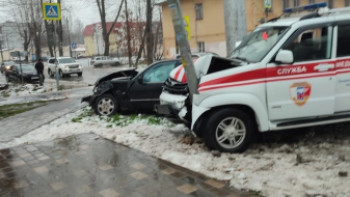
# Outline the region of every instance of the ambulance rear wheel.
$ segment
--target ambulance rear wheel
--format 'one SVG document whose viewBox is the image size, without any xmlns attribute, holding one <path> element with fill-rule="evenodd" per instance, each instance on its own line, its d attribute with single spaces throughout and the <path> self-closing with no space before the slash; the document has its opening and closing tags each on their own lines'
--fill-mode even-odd
<svg viewBox="0 0 350 197">
<path fill-rule="evenodd" d="M 255 130 L 255 125 L 250 116 L 244 112 L 240 110 L 234 109 L 222 109 L 215 112 L 209 117 L 207 124 L 207 130 L 204 134 L 204 140 L 207 147 L 212 150 L 217 150 L 225 152 L 239 153 L 245 151 L 252 140 L 253 135 Z"/>
</svg>

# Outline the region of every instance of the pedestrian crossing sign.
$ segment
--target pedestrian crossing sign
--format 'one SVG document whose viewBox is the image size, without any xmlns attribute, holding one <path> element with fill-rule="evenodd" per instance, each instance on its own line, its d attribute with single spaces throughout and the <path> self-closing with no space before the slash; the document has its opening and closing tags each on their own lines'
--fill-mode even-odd
<svg viewBox="0 0 350 197">
<path fill-rule="evenodd" d="M 43 16 L 45 20 L 61 20 L 61 13 L 60 4 L 56 3 L 43 3 L 42 7 L 43 11 Z"/>
</svg>

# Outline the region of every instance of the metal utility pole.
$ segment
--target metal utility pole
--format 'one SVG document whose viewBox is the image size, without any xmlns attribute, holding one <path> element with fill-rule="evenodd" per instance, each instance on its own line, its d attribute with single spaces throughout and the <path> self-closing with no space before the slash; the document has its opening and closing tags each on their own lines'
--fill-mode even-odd
<svg viewBox="0 0 350 197">
<path fill-rule="evenodd" d="M 167 0 L 169 9 L 172 11 L 172 16 L 175 33 L 175 38 L 179 48 L 180 48 L 180 52 L 182 59 L 183 67 L 184 67 L 188 85 L 190 93 L 190 98 L 192 102 L 193 94 L 198 94 L 198 89 L 197 91 L 198 84 L 198 80 L 195 71 L 192 59 L 191 54 L 190 46 L 188 42 L 187 35 L 185 28 L 185 25 L 181 8 L 179 0 Z"/>
<path fill-rule="evenodd" d="M 230 57 L 235 49 L 235 45 L 237 41 L 241 41 L 247 33 L 246 21 L 246 17 L 245 0 L 223 0 L 224 4 L 225 27 L 226 35 L 226 37 L 227 57 Z"/>
</svg>

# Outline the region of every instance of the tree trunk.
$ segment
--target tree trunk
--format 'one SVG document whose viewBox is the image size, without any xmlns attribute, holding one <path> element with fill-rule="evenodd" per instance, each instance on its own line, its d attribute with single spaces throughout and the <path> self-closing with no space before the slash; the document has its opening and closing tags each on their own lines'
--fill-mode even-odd
<svg viewBox="0 0 350 197">
<path fill-rule="evenodd" d="M 125 1 L 125 14 L 126 18 L 127 34 L 127 39 L 128 53 L 129 67 L 132 67 L 133 65 L 132 59 L 130 58 L 132 58 L 131 43 L 131 38 L 129 19 L 129 15 L 127 5 L 127 1 Z"/>
<path fill-rule="evenodd" d="M 2 47 L 2 40 L 0 40 L 0 47 L 1 57 L 2 63 L 4 61 Z"/>
<path fill-rule="evenodd" d="M 23 61 L 28 62 L 29 58 L 28 57 L 28 50 L 30 42 L 30 38 L 28 34 L 28 31 L 26 30 L 24 30 L 24 44 L 23 42 L 24 51 L 27 52 L 25 58 L 25 60 Z"/>
<path fill-rule="evenodd" d="M 36 59 L 38 60 L 41 56 L 41 32 L 37 32 L 39 33 L 35 34 L 34 39 L 34 43 L 35 49 Z"/>
<path fill-rule="evenodd" d="M 151 64 L 153 61 L 153 41 L 152 26 L 152 22 L 153 8 L 151 4 L 151 0 L 147 0 L 146 19 L 146 23 L 145 32 L 146 40 L 147 58 L 147 64 Z"/>
<path fill-rule="evenodd" d="M 49 33 L 48 27 L 48 23 L 45 19 L 45 26 L 47 38 L 47 42 L 51 58 L 52 57 L 54 57 L 53 51 L 53 47 L 51 42 L 49 42 L 49 35 L 48 31 Z"/>
<path fill-rule="evenodd" d="M 63 33 L 62 20 L 59 20 L 58 31 L 58 42 L 59 52 L 59 56 L 63 56 Z M 61 5 L 61 0 L 56 1 Z"/>
</svg>

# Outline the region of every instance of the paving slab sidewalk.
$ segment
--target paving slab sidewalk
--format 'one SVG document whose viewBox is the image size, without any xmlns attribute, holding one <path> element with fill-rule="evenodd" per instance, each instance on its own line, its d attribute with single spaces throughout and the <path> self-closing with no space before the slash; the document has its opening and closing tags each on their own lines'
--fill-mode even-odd
<svg viewBox="0 0 350 197">
<path fill-rule="evenodd" d="M 19 196 L 32 197 L 41 197 L 72 196 L 76 197 L 85 196 L 103 197 L 126 196 L 131 197 L 135 196 L 154 197 L 160 196 L 173 197 L 192 196 L 209 197 L 213 196 L 224 197 L 248 197 L 257 196 L 253 193 L 243 193 L 229 188 L 226 182 L 220 182 L 152 157 L 140 152 L 99 137 L 93 134 L 83 134 L 53 141 L 27 145 L 6 149 L 0 150 L 0 196 L 8 196 L 15 197 Z"/>
</svg>

